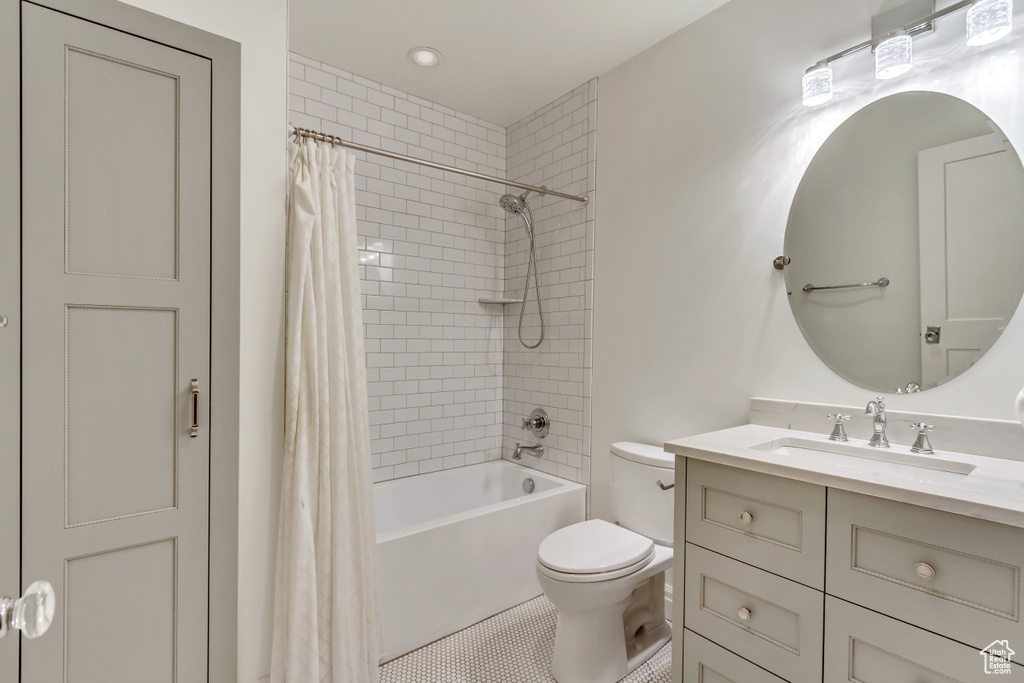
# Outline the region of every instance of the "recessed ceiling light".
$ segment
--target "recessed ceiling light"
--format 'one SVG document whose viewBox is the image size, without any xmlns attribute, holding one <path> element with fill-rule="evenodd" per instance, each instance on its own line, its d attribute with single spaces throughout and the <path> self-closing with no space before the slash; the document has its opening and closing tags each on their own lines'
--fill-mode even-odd
<svg viewBox="0 0 1024 683">
<path fill-rule="evenodd" d="M 422 46 L 414 48 L 408 52 L 408 58 L 414 63 L 420 66 L 427 67 L 431 67 L 436 65 L 441 61 L 442 57 L 441 53 L 435 49 L 430 47 Z"/>
</svg>

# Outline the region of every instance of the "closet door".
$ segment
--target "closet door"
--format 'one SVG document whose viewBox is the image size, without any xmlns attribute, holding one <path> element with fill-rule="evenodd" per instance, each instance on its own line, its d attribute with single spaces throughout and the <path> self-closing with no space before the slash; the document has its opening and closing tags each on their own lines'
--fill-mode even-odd
<svg viewBox="0 0 1024 683">
<path fill-rule="evenodd" d="M 51 631 L 22 647 L 21 680 L 27 683 L 151 683 L 204 681 L 207 677 L 209 547 L 210 197 L 211 64 L 210 60 L 28 3 L 22 3 L 22 147 L 23 151 L 22 292 L 22 581 L 49 580 L 57 593 L 57 611 Z"/>
</svg>

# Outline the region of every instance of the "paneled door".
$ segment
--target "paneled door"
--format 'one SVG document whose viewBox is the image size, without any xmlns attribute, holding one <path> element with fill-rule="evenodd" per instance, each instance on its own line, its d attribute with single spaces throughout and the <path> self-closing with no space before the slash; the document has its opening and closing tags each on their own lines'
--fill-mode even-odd
<svg viewBox="0 0 1024 683">
<path fill-rule="evenodd" d="M 189 683 L 207 680 L 210 465 L 208 389 L 210 385 L 211 63 L 208 59 L 28 3 L 22 3 L 22 578 L 50 580 L 57 594 L 57 612 L 50 632 L 22 647 L 21 680 L 25 683 Z"/>
<path fill-rule="evenodd" d="M 918 156 L 921 311 L 922 388 L 928 389 L 955 377 L 974 364 L 1000 335 L 1020 300 L 1020 290 L 1001 280 L 1001 275 L 1020 269 L 1020 256 L 1024 248 L 1024 200 L 1018 190 L 1024 180 L 1021 165 L 1002 134 L 990 134 L 919 151 Z"/>
</svg>

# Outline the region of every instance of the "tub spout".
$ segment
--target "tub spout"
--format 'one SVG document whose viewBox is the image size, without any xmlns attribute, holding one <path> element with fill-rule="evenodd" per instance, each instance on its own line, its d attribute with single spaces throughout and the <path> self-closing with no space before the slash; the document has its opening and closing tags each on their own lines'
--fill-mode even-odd
<svg viewBox="0 0 1024 683">
<path fill-rule="evenodd" d="M 523 452 L 530 453 L 538 457 L 542 457 L 544 452 L 544 446 L 539 444 L 531 445 L 523 445 L 519 443 L 516 443 L 512 458 L 516 460 L 521 460 Z"/>
</svg>

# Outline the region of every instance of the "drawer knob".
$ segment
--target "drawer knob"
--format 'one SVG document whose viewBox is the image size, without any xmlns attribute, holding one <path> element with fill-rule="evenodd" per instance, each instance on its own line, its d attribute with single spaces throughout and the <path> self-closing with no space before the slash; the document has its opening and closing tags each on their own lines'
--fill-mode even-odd
<svg viewBox="0 0 1024 683">
<path fill-rule="evenodd" d="M 737 613 L 738 618 L 742 621 L 746 622 L 750 620 L 752 615 L 751 610 L 745 607 L 740 607 Z"/>
<path fill-rule="evenodd" d="M 915 565 L 915 571 L 918 577 L 926 581 L 932 580 L 936 575 L 936 570 L 931 565 L 922 562 Z"/>
<path fill-rule="evenodd" d="M 746 511 L 742 511 L 739 515 L 739 521 L 744 525 L 750 525 L 753 520 L 753 516 L 750 512 Z"/>
</svg>

